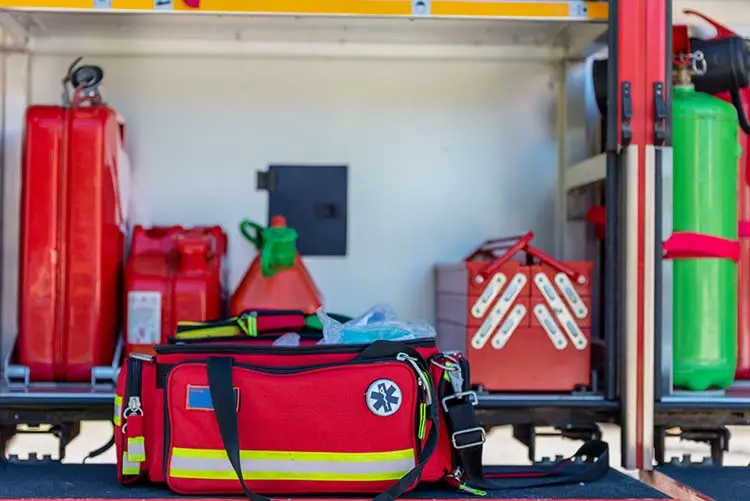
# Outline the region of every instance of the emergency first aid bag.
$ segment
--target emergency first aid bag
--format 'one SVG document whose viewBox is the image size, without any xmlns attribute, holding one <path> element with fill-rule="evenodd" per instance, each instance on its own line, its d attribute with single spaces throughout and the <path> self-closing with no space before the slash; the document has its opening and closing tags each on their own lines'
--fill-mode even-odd
<svg viewBox="0 0 750 501">
<path fill-rule="evenodd" d="M 475 415 L 476 394 L 469 390 L 468 365 L 459 354 L 441 354 L 431 338 L 403 342 L 381 341 L 366 345 L 270 346 L 245 337 L 246 343 L 190 341 L 156 347 L 156 356 L 131 354 L 119 375 L 115 400 L 115 434 L 120 482 L 127 485 L 139 482 L 165 483 L 175 492 L 188 495 L 222 495 L 243 494 L 253 501 L 268 501 L 262 494 L 375 494 L 378 501 L 391 501 L 421 483 L 445 481 L 453 486 L 474 492 L 505 487 L 484 476 L 480 463 L 485 434 Z M 608 470 L 608 450 L 603 442 L 592 441 L 578 452 L 596 460 L 573 475 L 559 475 L 560 467 L 522 487 L 589 481 L 602 477 Z"/>
</svg>

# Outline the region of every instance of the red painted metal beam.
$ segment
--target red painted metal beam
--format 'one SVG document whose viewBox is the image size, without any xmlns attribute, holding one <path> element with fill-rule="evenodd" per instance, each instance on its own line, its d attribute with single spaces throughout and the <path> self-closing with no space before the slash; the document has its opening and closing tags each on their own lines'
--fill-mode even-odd
<svg viewBox="0 0 750 501">
<path fill-rule="evenodd" d="M 635 324 L 622 335 L 637 335 L 637 371 L 633 381 L 636 388 L 635 401 L 630 402 L 636 408 L 626 408 L 625 413 L 635 415 L 635 468 L 651 468 L 651 464 L 644 464 L 650 457 L 652 429 L 653 381 L 646 377 L 651 371 L 646 371 L 646 363 L 653 363 L 647 354 L 653 354 L 653 336 L 646 336 L 646 329 L 653 329 L 653 306 L 644 306 L 644 299 L 649 288 L 655 287 L 646 270 L 652 266 L 653 249 L 648 248 L 655 236 L 646 234 L 649 228 L 653 228 L 653 215 L 647 207 L 647 176 L 654 176 L 653 172 L 646 173 L 647 165 L 654 165 L 647 160 L 647 148 L 654 144 L 655 114 L 654 83 L 666 83 L 666 6 L 664 0 L 619 0 L 617 4 L 618 26 L 618 88 L 619 100 L 618 119 L 619 129 L 628 128 L 630 132 L 629 142 L 621 141 L 622 146 L 634 146 L 637 153 L 637 200 L 627 200 L 636 204 L 637 212 L 637 223 L 636 242 L 626 242 L 626 246 L 636 245 L 637 259 L 637 268 L 628 270 L 629 274 L 635 273 L 637 282 L 637 310 L 636 318 L 627 319 Z M 623 102 L 629 102 L 632 113 L 629 119 L 623 116 Z"/>
</svg>

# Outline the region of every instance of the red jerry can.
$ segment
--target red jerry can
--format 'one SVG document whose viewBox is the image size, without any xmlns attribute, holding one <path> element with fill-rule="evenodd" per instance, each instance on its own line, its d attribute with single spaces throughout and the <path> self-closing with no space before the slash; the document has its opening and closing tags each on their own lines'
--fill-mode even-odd
<svg viewBox="0 0 750 501">
<path fill-rule="evenodd" d="M 127 182 L 129 165 L 123 148 L 124 123 L 115 110 L 96 101 L 89 106 L 78 106 L 82 100 L 77 98 L 73 106 L 32 105 L 26 111 L 21 173 L 19 263 L 17 363 L 29 368 L 31 381 L 91 382 L 93 367 L 111 366 L 114 354 L 119 320 L 120 287 L 127 229 Z"/>
<path fill-rule="evenodd" d="M 145 228 L 136 225 L 133 234 L 130 255 L 126 268 L 125 277 L 126 300 L 124 320 L 125 346 L 126 355 L 132 352 L 152 354 L 154 344 L 165 343 L 176 331 L 177 323 L 181 321 L 205 321 L 220 318 L 224 315 L 224 308 L 222 288 L 222 260 L 227 248 L 227 236 L 220 226 L 185 228 L 180 226 Z"/>
<path fill-rule="evenodd" d="M 481 386 L 488 391 L 518 391 L 553 392 L 570 391 L 591 385 L 591 280 L 593 262 L 564 262 L 558 261 L 530 245 L 534 233 L 530 232 L 523 236 L 487 241 L 459 264 L 436 266 L 436 295 L 438 343 L 442 350 L 457 350 L 465 353 L 471 365 L 472 384 Z"/>
<path fill-rule="evenodd" d="M 322 305 L 322 297 L 296 249 L 297 231 L 287 227 L 284 216 L 274 215 L 270 227 L 266 228 L 247 220 L 240 223 L 240 229 L 244 237 L 256 246 L 258 252 L 232 297 L 230 307 L 230 314 L 236 316 L 247 310 L 292 310 L 301 311 L 307 314 L 314 314 Z"/>
</svg>

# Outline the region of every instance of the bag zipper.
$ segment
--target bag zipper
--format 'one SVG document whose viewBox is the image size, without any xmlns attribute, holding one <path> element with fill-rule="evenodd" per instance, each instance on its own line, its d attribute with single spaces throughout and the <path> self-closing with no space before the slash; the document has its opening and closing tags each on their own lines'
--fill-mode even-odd
<svg viewBox="0 0 750 501">
<path fill-rule="evenodd" d="M 196 338 L 180 339 L 173 337 L 168 337 L 168 344 L 173 345 L 181 345 L 213 343 L 231 342 L 241 340 L 251 342 L 265 340 L 275 340 L 288 332 L 286 329 L 279 331 L 271 331 L 260 334 L 256 337 L 250 338 L 246 335 L 230 335 L 218 337 L 202 338 Z M 323 338 L 322 332 L 296 332 L 300 337 L 300 341 L 313 340 L 317 341 Z"/>
<path fill-rule="evenodd" d="M 238 354 L 261 354 L 290 355 L 352 353 L 360 352 L 371 344 L 342 344 L 330 345 L 296 346 L 292 347 L 284 346 L 259 346 L 231 344 L 227 345 L 216 344 L 207 346 L 196 343 L 197 344 L 177 344 L 156 346 L 155 350 L 158 355 L 179 354 L 189 354 L 193 353 L 202 355 L 225 354 L 229 355 Z M 437 346 L 433 337 L 412 340 L 397 341 L 408 346 L 429 348 Z"/>
<path fill-rule="evenodd" d="M 126 383 L 126 396 L 125 400 L 126 404 L 125 414 L 129 409 L 131 413 L 135 412 L 143 414 L 142 403 L 142 376 L 143 362 L 153 362 L 153 357 L 144 354 L 136 353 L 131 353 L 127 361 L 128 373 Z M 126 415 L 123 421 L 123 427 L 127 418 Z"/>
<path fill-rule="evenodd" d="M 281 316 L 300 316 L 304 317 L 304 312 L 296 310 L 246 310 L 236 316 L 213 321 L 199 322 L 183 321 L 177 323 L 176 334 L 182 334 L 197 331 L 239 331 L 240 334 L 253 337 L 257 336 L 255 324 L 258 317 Z"/>
<path fill-rule="evenodd" d="M 123 411 L 122 418 L 121 432 L 123 436 L 123 449 L 130 462 L 139 464 L 145 461 L 145 444 L 143 436 L 143 421 L 144 413 L 142 403 L 142 373 L 144 361 L 152 361 L 153 357 L 138 353 L 129 354 L 126 364 L 128 371 L 126 380 L 125 397 L 126 405 Z M 136 451 L 131 451 L 131 438 L 134 442 L 133 447 L 137 447 Z M 130 420 L 131 426 L 127 427 Z"/>
<path fill-rule="evenodd" d="M 422 452 L 421 441 L 424 437 L 423 431 L 425 426 L 422 408 L 427 409 L 432 403 L 432 395 L 429 389 L 429 374 L 426 368 L 422 369 L 418 360 L 404 353 L 398 353 L 395 357 L 391 357 L 353 361 L 280 368 L 276 367 L 272 368 L 247 364 L 234 364 L 235 367 L 252 370 L 258 372 L 270 374 L 286 374 L 303 373 L 311 370 L 346 365 L 356 365 L 398 361 L 410 366 L 415 373 L 417 381 L 417 407 L 415 411 L 415 439 L 417 462 L 419 462 Z M 163 406 L 164 412 L 164 436 L 163 471 L 165 480 L 169 478 L 168 471 L 171 428 L 169 417 L 168 394 L 168 386 L 165 381 L 163 394 L 164 394 Z M 165 375 L 167 379 L 170 372 L 181 365 L 202 363 L 206 363 L 206 359 L 184 361 L 173 365 Z"/>
</svg>

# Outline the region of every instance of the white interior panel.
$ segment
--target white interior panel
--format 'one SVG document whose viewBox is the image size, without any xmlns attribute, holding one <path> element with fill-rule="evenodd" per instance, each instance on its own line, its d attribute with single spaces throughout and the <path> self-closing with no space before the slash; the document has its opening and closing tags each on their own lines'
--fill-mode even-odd
<svg viewBox="0 0 750 501">
<path fill-rule="evenodd" d="M 148 57 L 91 57 L 84 61 L 105 68 L 104 96 L 128 121 L 126 146 L 131 156 L 134 176 L 134 222 L 147 225 L 223 225 L 230 236 L 229 263 L 231 289 L 238 283 L 255 252 L 236 229 L 243 217 L 266 223 L 267 194 L 255 190 L 255 173 L 272 163 L 349 165 L 349 226 L 348 255 L 344 258 L 307 258 L 307 263 L 331 310 L 354 315 L 380 301 L 388 301 L 403 318 L 433 320 L 431 269 L 434 263 L 458 260 L 484 239 L 535 230 L 535 245 L 548 250 L 554 245 L 555 205 L 558 184 L 554 68 L 546 63 L 447 60 Z M 60 82 L 71 60 L 68 56 L 34 55 L 30 67 L 30 102 L 35 103 L 60 102 Z M 19 217 L 6 212 L 5 218 Z"/>
</svg>

